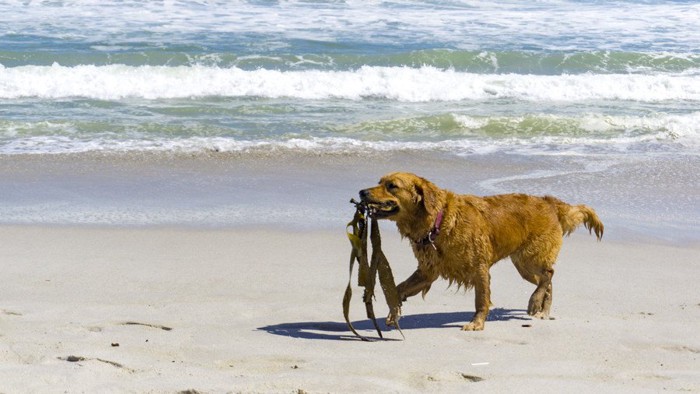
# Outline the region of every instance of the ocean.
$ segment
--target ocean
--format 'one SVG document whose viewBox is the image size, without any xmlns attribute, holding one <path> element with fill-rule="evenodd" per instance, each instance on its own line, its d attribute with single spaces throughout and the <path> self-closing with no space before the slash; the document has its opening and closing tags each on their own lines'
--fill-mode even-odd
<svg viewBox="0 0 700 394">
<path fill-rule="evenodd" d="M 26 1 L 0 2 L 0 212 L 0 224 L 274 226 L 342 228 L 353 212 L 347 200 L 378 180 L 383 171 L 411 170 L 457 192 L 481 194 L 516 192 L 557 195 L 573 203 L 587 203 L 600 211 L 609 232 L 670 240 L 700 241 L 700 5 L 692 1 L 405 1 L 313 0 L 265 1 Z"/>
</svg>

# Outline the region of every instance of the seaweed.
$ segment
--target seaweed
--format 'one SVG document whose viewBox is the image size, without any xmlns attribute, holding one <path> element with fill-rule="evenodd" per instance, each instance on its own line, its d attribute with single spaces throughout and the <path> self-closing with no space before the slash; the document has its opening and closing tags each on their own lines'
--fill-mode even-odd
<svg viewBox="0 0 700 394">
<path fill-rule="evenodd" d="M 392 316 L 395 316 L 395 327 L 405 339 L 398 323 L 400 315 L 401 302 L 390 266 L 386 257 L 381 249 L 381 237 L 377 220 L 373 215 L 377 208 L 365 202 L 358 202 L 354 200 L 349 201 L 356 206 L 356 211 L 352 220 L 347 224 L 346 231 L 352 247 L 349 264 L 350 278 L 343 299 L 343 313 L 349 329 L 363 341 L 369 341 L 370 339 L 358 333 L 350 321 L 349 317 L 350 303 L 352 296 L 352 276 L 354 263 L 358 262 L 358 286 L 364 287 L 363 299 L 367 316 L 372 322 L 378 334 L 379 338 L 383 339 L 383 335 L 377 323 L 373 307 L 374 291 L 377 277 Z M 371 258 L 368 257 L 368 234 L 372 249 Z M 370 231 L 368 231 L 368 218 L 370 222 Z"/>
</svg>

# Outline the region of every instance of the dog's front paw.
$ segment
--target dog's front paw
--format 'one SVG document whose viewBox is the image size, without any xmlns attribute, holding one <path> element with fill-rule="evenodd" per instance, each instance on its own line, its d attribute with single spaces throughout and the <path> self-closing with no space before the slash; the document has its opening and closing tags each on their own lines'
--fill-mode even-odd
<svg viewBox="0 0 700 394">
<path fill-rule="evenodd" d="M 401 316 L 401 311 L 400 307 L 396 307 L 391 311 L 387 317 L 386 321 L 386 325 L 390 327 L 397 327 L 398 325 L 398 321 Z"/>
<path fill-rule="evenodd" d="M 480 331 L 484 329 L 484 323 L 482 322 L 470 322 L 462 327 L 461 331 Z"/>
</svg>

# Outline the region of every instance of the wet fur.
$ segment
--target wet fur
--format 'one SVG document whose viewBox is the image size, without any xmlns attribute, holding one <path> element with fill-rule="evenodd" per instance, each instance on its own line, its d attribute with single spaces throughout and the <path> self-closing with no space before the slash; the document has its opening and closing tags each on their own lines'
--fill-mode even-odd
<svg viewBox="0 0 700 394">
<path fill-rule="evenodd" d="M 528 314 L 541 318 L 548 318 L 551 309 L 553 267 L 562 243 L 563 236 L 569 234 L 582 224 L 601 240 L 604 227 L 594 210 L 585 205 L 570 205 L 550 196 L 540 197 L 521 194 L 510 194 L 481 197 L 470 195 L 460 195 L 438 187 L 425 179 L 409 173 L 391 173 L 381 178 L 378 186 L 360 191 L 360 196 L 365 203 L 382 204 L 385 208 L 384 218 L 395 221 L 401 236 L 409 239 L 418 262 L 418 269 L 405 281 L 398 285 L 398 292 L 402 300 L 419 293 L 425 296 L 434 281 L 441 277 L 475 292 L 475 314 L 472 321 L 464 326 L 462 330 L 482 330 L 488 315 L 490 304 L 490 266 L 509 256 L 522 278 L 537 286 L 528 303 Z M 419 243 L 434 226 L 439 212 L 444 212 L 439 235 L 431 246 Z M 397 317 L 390 315 L 386 320 L 391 325 Z"/>
</svg>

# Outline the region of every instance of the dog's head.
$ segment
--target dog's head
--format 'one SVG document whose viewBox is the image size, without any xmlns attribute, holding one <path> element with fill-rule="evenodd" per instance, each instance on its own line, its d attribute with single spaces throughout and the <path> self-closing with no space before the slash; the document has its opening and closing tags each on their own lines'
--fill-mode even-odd
<svg viewBox="0 0 700 394">
<path fill-rule="evenodd" d="M 359 191 L 360 199 L 371 206 L 376 211 L 375 216 L 379 218 L 384 218 L 399 222 L 405 219 L 414 220 L 418 217 L 426 214 L 431 215 L 437 213 L 439 201 L 440 190 L 433 184 L 425 179 L 410 173 L 396 173 L 384 175 L 377 186 Z"/>
</svg>

